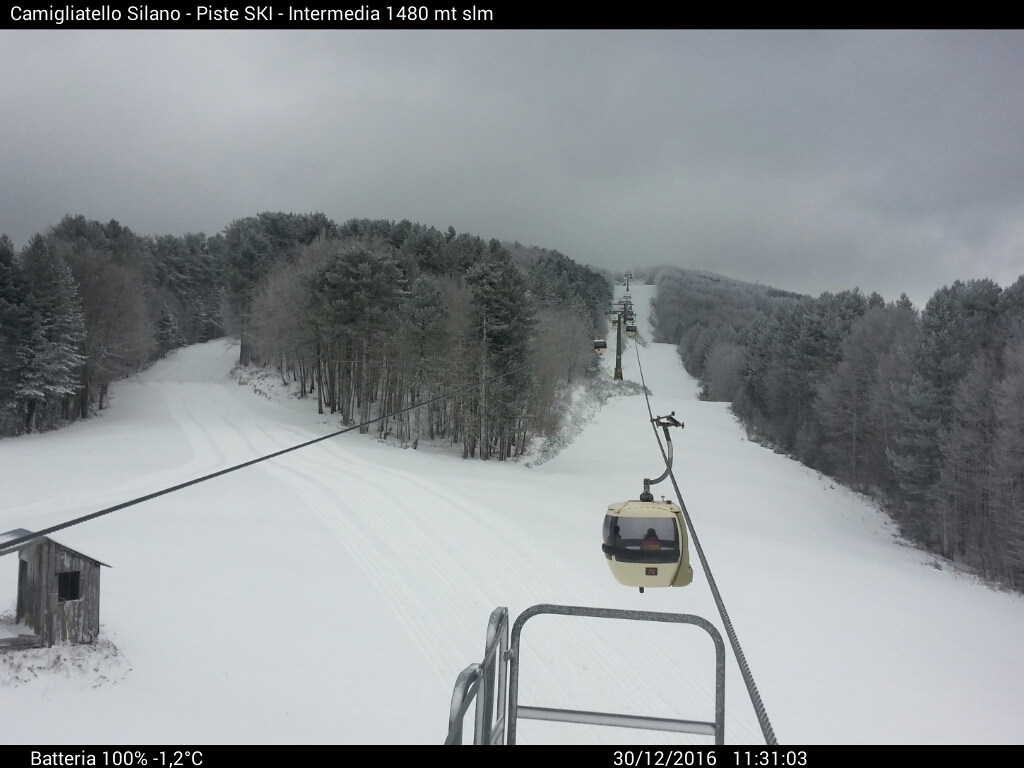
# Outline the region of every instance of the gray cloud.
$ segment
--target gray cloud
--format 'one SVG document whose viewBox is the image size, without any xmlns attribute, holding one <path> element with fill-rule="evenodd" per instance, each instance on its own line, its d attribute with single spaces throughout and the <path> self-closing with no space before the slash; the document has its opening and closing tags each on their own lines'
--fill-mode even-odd
<svg viewBox="0 0 1024 768">
<path fill-rule="evenodd" d="M 141 233 L 217 231 L 232 219 L 265 210 L 322 211 L 337 219 L 368 216 L 411 220 L 556 248 L 580 260 L 611 268 L 667 262 L 814 293 L 857 285 L 893 298 L 904 290 L 919 302 L 951 280 L 987 276 L 1006 284 L 1024 271 L 1024 35 L 1017 32 L 362 32 L 5 32 L 0 43 L 0 228 L 19 243 L 71 212 L 120 221 Z"/>
</svg>

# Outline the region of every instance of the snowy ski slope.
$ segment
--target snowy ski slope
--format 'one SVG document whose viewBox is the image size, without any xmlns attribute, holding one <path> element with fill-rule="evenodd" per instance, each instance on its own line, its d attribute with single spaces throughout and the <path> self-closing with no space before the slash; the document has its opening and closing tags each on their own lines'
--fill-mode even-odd
<svg viewBox="0 0 1024 768">
<path fill-rule="evenodd" d="M 440 449 L 403 450 L 354 433 L 67 530 L 54 538 L 114 566 L 103 572 L 101 623 L 122 655 L 116 664 L 100 654 L 50 669 L 28 669 L 53 658 L 35 650 L 35 663 L 0 655 L 0 740 L 5 743 L 442 742 L 453 682 L 461 668 L 481 658 L 487 617 L 500 604 L 517 613 L 539 602 L 697 613 L 721 625 L 694 551 L 695 579 L 691 587 L 639 592 L 619 586 L 608 573 L 599 544 L 605 506 L 640 494 L 642 477 L 660 474 L 661 462 L 642 397 L 614 397 L 561 455 L 538 467 L 463 459 Z M 724 404 L 700 402 L 671 345 L 639 348 L 656 414 L 675 410 L 687 427 L 676 435 L 676 474 L 780 742 L 1024 742 L 1023 599 L 985 587 L 896 540 L 893 527 L 868 502 L 784 457 L 747 441 Z M 100 417 L 51 433 L 0 441 L 0 529 L 37 529 L 339 428 L 336 418 L 315 414 L 315 403 L 262 397 L 229 377 L 238 349 L 217 341 L 181 350 L 114 390 L 113 406 Z M 711 720 L 713 701 L 713 652 L 708 637 L 694 629 L 540 616 L 525 630 L 520 704 Z M 706 738 L 521 721 L 520 742 L 711 741 Z M 726 703 L 726 742 L 760 743 L 761 736 L 735 662 L 729 657 Z M 14 608 L 16 557 L 0 557 L 0 612 Z M 640 333 L 649 341 L 648 309 L 653 287 L 632 286 Z M 632 342 L 624 358 L 625 378 L 639 381 Z M 674 496 L 667 482 L 655 493 Z"/>
</svg>

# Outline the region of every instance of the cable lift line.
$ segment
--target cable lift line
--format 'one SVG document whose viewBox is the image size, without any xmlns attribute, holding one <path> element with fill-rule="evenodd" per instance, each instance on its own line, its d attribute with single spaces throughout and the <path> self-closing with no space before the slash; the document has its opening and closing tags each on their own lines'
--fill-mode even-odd
<svg viewBox="0 0 1024 768">
<path fill-rule="evenodd" d="M 636 355 L 647 407 L 653 429 L 666 466 L 666 474 L 671 481 L 679 502 L 680 510 L 695 547 L 735 656 L 765 740 L 767 745 L 777 745 L 777 740 L 734 628 L 696 533 L 672 469 L 671 444 L 667 428 L 664 429 L 669 448 L 667 454 L 658 431 L 658 422 L 652 411 L 644 377 L 638 349 Z"/>
<path fill-rule="evenodd" d="M 570 344 L 517 368 L 419 403 L 281 450 L 148 494 L 109 507 L 23 536 L 5 541 L 0 546 L 0 556 L 5 555 L 36 539 L 97 518 L 198 484 L 283 455 L 411 411 L 477 388 L 532 367 L 538 363 L 567 351 L 574 345 Z"/>
<path fill-rule="evenodd" d="M 509 640 L 508 608 L 495 608 L 490 617 L 483 663 L 470 665 L 458 676 L 453 693 L 446 744 L 462 744 L 463 720 L 474 698 L 477 702 L 473 744 L 516 744 L 518 719 L 541 720 L 712 735 L 716 744 L 724 744 L 724 644 L 716 628 L 700 616 L 553 605 L 536 605 L 523 612 L 516 621 Z M 716 652 L 716 698 L 714 722 L 638 716 L 632 713 L 612 713 L 521 705 L 518 699 L 519 662 L 521 631 L 526 620 L 540 614 L 693 624 L 705 630 L 714 641 Z M 642 593 L 646 586 L 686 586 L 692 582 L 692 570 L 689 565 L 687 533 L 692 537 L 767 745 L 777 745 L 777 740 L 721 596 L 692 523 L 673 472 L 673 445 L 669 429 L 685 427 L 671 412 L 668 416 L 654 416 L 638 350 L 636 356 L 649 419 L 664 461 L 664 471 L 655 479 L 644 478 L 640 499 L 610 505 L 604 521 L 604 543 L 602 548 L 614 577 L 622 584 L 639 587 Z M 631 308 L 619 301 L 615 380 L 621 379 L 622 327 Z M 655 501 L 650 487 L 669 478 L 680 502 Z M 664 431 L 664 445 L 657 430 Z"/>
</svg>

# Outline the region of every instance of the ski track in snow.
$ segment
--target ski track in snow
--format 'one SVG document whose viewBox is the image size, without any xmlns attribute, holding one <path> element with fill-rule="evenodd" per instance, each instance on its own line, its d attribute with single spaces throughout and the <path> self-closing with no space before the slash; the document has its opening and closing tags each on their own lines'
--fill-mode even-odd
<svg viewBox="0 0 1024 768">
<path fill-rule="evenodd" d="M 423 607 L 412 589 L 427 592 L 445 606 L 447 616 L 460 617 L 466 606 L 475 604 L 488 610 L 509 594 L 500 584 L 512 580 L 524 595 L 552 592 L 554 584 L 572 583 L 585 604 L 600 603 L 600 594 L 587 595 L 588 590 L 568 569 L 535 559 L 527 561 L 503 544 L 508 538 L 478 522 L 480 508 L 468 508 L 460 498 L 414 475 L 396 470 L 385 471 L 334 446 L 321 444 L 319 452 L 286 457 L 280 468 L 267 466 L 271 473 L 282 477 L 308 500 L 304 486 L 313 482 L 321 491 L 318 504 L 312 505 L 344 544 L 350 544 L 345 531 L 351 531 L 357 521 L 373 529 L 374 537 L 358 536 L 359 546 L 348 548 L 380 588 L 381 562 L 400 562 L 404 580 L 388 579 L 387 600 L 420 643 L 429 646 L 434 667 L 443 681 L 450 682 L 466 663 L 459 658 L 452 639 Z M 602 652 L 589 658 L 590 663 L 612 669 L 629 668 L 630 658 L 614 650 L 583 623 L 547 631 L 547 639 L 565 647 L 599 648 Z M 670 710 L 672 705 L 641 681 L 626 689 L 620 699 L 625 713 L 645 713 L 655 701 Z M 531 688 L 538 698 L 570 707 L 571 695 L 548 674 Z M 424 516 L 415 524 L 402 504 L 409 498 L 440 500 L 449 514 Z M 713 692 L 691 674 L 687 675 L 689 695 L 703 700 L 700 711 L 713 710 Z M 547 666 L 530 645 L 524 647 L 524 666 L 544 670 Z M 348 503 L 327 489 L 320 477 L 343 482 Z M 459 621 L 457 637 L 481 637 L 480 626 Z M 653 655 L 666 668 L 678 663 L 662 652 Z M 642 630 L 632 629 L 629 633 L 636 644 L 643 643 Z M 481 588 L 479 574 L 493 575 L 491 581 Z M 281 443 L 264 446 L 264 453 L 282 448 Z M 574 669 L 577 686 L 586 684 L 580 672 Z M 289 470 L 299 477 L 298 483 L 279 470 Z M 545 580 L 536 575 L 546 571 L 556 578 Z M 450 650 L 444 656 L 434 652 L 434 648 Z M 302 468 L 285 466 L 285 462 L 303 464 Z M 330 462 L 314 457 L 329 453 Z M 372 511 L 359 516 L 356 509 Z"/>
<path fill-rule="evenodd" d="M 428 659 L 441 682 L 450 685 L 467 662 L 455 641 L 469 637 L 480 640 L 484 627 L 461 620 L 467 606 L 476 605 L 490 610 L 497 603 L 477 586 L 471 573 L 494 573 L 496 579 L 515 577 L 519 583 L 551 592 L 550 585 L 532 575 L 543 570 L 543 565 L 517 558 L 494 532 L 482 528 L 460 499 L 405 472 L 383 470 L 332 444 L 322 444 L 259 466 L 262 470 L 282 480 L 302 497 L 365 572 Z M 253 459 L 295 444 L 272 436 L 267 428 L 260 428 L 264 445 L 257 446 L 233 417 L 221 413 L 220 420 L 228 430 L 218 432 L 223 442 L 238 442 Z M 224 450 L 186 406 L 174 414 L 199 456 L 224 458 Z M 404 508 L 409 498 L 427 499 L 440 498 L 451 515 L 421 517 L 417 524 Z M 545 699 L 568 700 L 568 693 L 550 677 L 544 677 L 539 688 Z M 642 702 L 657 698 L 643 686 L 638 686 L 645 699 L 631 701 L 627 711 L 642 711 Z M 577 644 L 579 632 L 564 631 L 555 636 L 566 648 Z M 545 663 L 528 647 L 523 654 L 527 663 L 543 669 Z M 431 611 L 417 595 L 425 592 L 443 611 Z M 441 614 L 457 625 L 446 630 L 436 617 Z M 468 572 L 453 553 L 461 553 L 473 566 Z M 214 412 L 227 404 L 211 401 L 205 411 Z M 607 661 L 622 668 L 628 661 L 620 656 Z M 344 496 L 326 484 L 344 488 Z M 230 453 L 238 461 L 238 450 Z M 438 508 L 438 504 L 416 506 Z"/>
</svg>

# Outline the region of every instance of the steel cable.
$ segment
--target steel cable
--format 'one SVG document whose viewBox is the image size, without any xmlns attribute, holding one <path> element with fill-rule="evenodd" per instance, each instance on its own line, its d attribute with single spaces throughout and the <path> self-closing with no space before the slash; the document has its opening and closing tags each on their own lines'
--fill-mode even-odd
<svg viewBox="0 0 1024 768">
<path fill-rule="evenodd" d="M 774 745 L 778 743 L 763 703 L 721 595 L 716 583 L 683 499 L 655 423 L 643 374 L 638 347 L 635 346 L 639 372 L 651 423 L 678 499 L 679 505 L 684 517 L 703 569 L 735 655 L 756 715 L 767 745 Z"/>
</svg>

